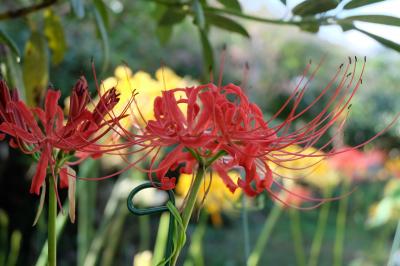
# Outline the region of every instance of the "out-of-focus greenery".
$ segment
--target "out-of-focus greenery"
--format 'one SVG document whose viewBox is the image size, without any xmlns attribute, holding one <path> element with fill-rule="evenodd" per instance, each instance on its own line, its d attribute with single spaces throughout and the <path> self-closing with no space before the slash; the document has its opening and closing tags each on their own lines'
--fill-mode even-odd
<svg viewBox="0 0 400 266">
<path fill-rule="evenodd" d="M 288 16 L 283 19 L 268 19 L 269 15 L 261 12 L 255 16 L 247 14 L 236 0 L 207 1 L 203 0 L 185 1 L 172 0 L 142 1 L 97 0 L 43 1 L 48 7 L 17 18 L 3 16 L 22 7 L 40 5 L 41 1 L 7 0 L 0 3 L 0 71 L 11 85 L 18 88 L 32 105 L 40 101 L 42 92 L 50 83 L 66 96 L 80 74 L 92 75 L 91 62 L 93 58 L 99 79 L 110 77 L 117 66 L 126 63 L 134 73 L 140 70 L 153 73 L 165 64 L 181 76 L 190 76 L 198 80 L 209 81 L 208 67 L 214 62 L 214 75 L 222 74 L 224 82 L 238 83 L 246 79 L 246 93 L 268 114 L 275 112 L 291 92 L 309 60 L 316 66 L 323 55 L 327 56 L 304 98 L 304 105 L 310 103 L 328 83 L 341 63 L 354 53 L 342 47 L 319 40 L 314 34 L 320 27 L 339 24 L 345 31 L 355 27 L 352 21 L 367 21 L 380 24 L 399 26 L 399 19 L 383 16 L 354 16 L 347 18 L 341 15 L 343 10 L 355 9 L 365 4 L 378 1 L 303 1 L 296 6 L 290 6 L 284 1 L 280 1 L 288 8 Z M 79 184 L 77 225 L 67 224 L 60 239 L 59 265 L 83 265 L 88 252 L 104 265 L 131 265 L 134 255 L 154 247 L 159 217 L 155 216 L 146 221 L 127 215 L 123 199 L 119 198 L 133 183 L 123 183 L 124 177 L 117 181 L 112 179 L 96 184 Z M 344 251 L 344 265 L 382 265 L 386 263 L 397 217 L 375 216 L 386 202 L 391 201 L 392 213 L 397 213 L 398 190 L 383 190 L 384 186 L 393 187 L 391 179 L 397 177 L 393 174 L 386 174 L 386 180 L 377 172 L 358 184 L 358 189 L 349 196 Z M 382 130 L 399 111 L 400 57 L 395 51 L 382 49 L 379 55 L 368 58 L 361 88 L 353 100 L 344 140 L 347 145 L 358 144 Z M 31 228 L 38 199 L 28 194 L 30 170 L 26 157 L 0 143 L 0 206 L 9 214 L 9 226 L 1 252 L 13 250 L 12 232 L 22 231 L 22 242 L 18 265 L 32 265 L 36 260 L 46 239 L 44 216 L 35 228 Z M 194 250 L 202 250 L 205 265 L 243 265 L 244 260 L 242 224 L 238 210 L 230 214 L 222 213 L 222 226 L 216 229 L 210 224 L 197 229 L 189 253 L 192 259 Z M 260 259 L 260 265 L 293 265 L 295 260 L 290 231 L 290 212 L 283 212 L 271 234 L 264 253 Z M 335 201 L 331 204 L 320 256 L 320 265 L 331 265 L 339 201 Z M 373 145 L 384 149 L 389 157 L 396 157 L 400 146 L 400 126 L 397 122 Z M 251 249 L 258 238 L 260 230 L 274 204 L 267 198 L 265 209 L 249 212 Z M 304 250 L 310 250 L 320 209 L 300 213 L 304 242 Z M 224 74 L 218 72 L 223 45 L 227 47 Z M 399 50 L 398 45 L 364 32 L 394 50 Z M 322 104 L 303 117 L 307 120 L 324 106 Z M 111 170 L 104 164 L 95 168 L 103 174 Z M 372 218 L 379 218 L 374 227 L 370 229 Z M 340 195 L 340 188 L 336 187 L 333 192 Z M 88 78 L 94 90 L 93 78 Z M 250 68 L 246 74 L 246 61 Z"/>
</svg>

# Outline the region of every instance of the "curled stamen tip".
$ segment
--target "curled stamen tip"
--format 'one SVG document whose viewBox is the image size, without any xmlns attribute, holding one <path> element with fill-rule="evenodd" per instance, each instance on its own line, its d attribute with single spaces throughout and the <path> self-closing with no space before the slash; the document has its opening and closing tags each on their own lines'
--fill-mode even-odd
<svg viewBox="0 0 400 266">
<path fill-rule="evenodd" d="M 353 74 L 351 72 L 347 74 L 346 77 L 349 77 Z"/>
<path fill-rule="evenodd" d="M 352 105 L 353 104 L 348 104 L 350 105 L 346 108 L 349 110 L 351 109 Z"/>
<path fill-rule="evenodd" d="M 355 62 L 357 62 L 357 56 L 355 56 Z"/>
<path fill-rule="evenodd" d="M 360 84 L 364 83 L 363 82 L 362 78 L 360 78 Z"/>
<path fill-rule="evenodd" d="M 93 65 L 94 62 L 94 58 L 95 57 L 91 56 L 90 61 Z"/>
<path fill-rule="evenodd" d="M 226 51 L 227 47 L 228 46 L 224 43 L 222 47 L 222 50 L 225 51 Z"/>
<path fill-rule="evenodd" d="M 343 69 L 341 68 L 345 65 L 342 63 L 339 68 L 339 69 Z"/>
<path fill-rule="evenodd" d="M 349 57 L 348 55 L 349 64 L 353 63 L 352 62 L 350 55 Z"/>
<path fill-rule="evenodd" d="M 312 62 L 312 59 L 309 59 L 309 63 L 311 66 Z"/>
<path fill-rule="evenodd" d="M 364 56 L 364 62 L 366 62 L 367 58 L 368 57 Z"/>
</svg>

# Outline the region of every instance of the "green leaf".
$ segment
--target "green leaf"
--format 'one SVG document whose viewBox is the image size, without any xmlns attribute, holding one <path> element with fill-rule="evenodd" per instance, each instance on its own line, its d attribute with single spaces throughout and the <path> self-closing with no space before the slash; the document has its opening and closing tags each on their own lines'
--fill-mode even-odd
<svg viewBox="0 0 400 266">
<path fill-rule="evenodd" d="M 79 18 L 83 18 L 85 14 L 84 4 L 83 1 L 85 0 L 70 0 L 70 2 L 72 9 L 73 10 L 75 15 Z"/>
<path fill-rule="evenodd" d="M 11 89 L 17 89 L 19 94 L 20 98 L 25 101 L 26 100 L 25 95 L 25 89 L 23 81 L 22 74 L 20 59 L 17 55 L 15 55 L 8 46 L 3 47 L 4 52 L 0 56 L 0 61 L 5 63 L 4 64 L 0 63 L 0 67 L 1 73 L 5 78 L 7 80 L 8 84 Z"/>
<path fill-rule="evenodd" d="M 103 74 L 106 70 L 108 66 L 109 60 L 109 42 L 108 35 L 102 16 L 101 16 L 99 11 L 95 5 L 93 10 L 95 17 L 96 25 L 99 35 L 102 41 L 103 53 L 103 57 L 102 72 Z"/>
<path fill-rule="evenodd" d="M 164 45 L 170 40 L 171 36 L 172 36 L 173 28 L 172 26 L 159 26 L 158 28 L 157 26 L 156 33 L 158 38 L 161 44 Z"/>
<path fill-rule="evenodd" d="M 204 62 L 205 66 L 208 68 L 212 68 L 214 65 L 213 51 L 207 35 L 203 30 L 199 30 L 200 34 L 201 41 L 203 54 Z"/>
<path fill-rule="evenodd" d="M 352 0 L 344 6 L 344 9 L 351 9 L 364 6 L 367 5 L 383 1 L 385 0 Z"/>
<path fill-rule="evenodd" d="M 204 12 L 203 8 L 201 4 L 198 0 L 194 0 L 192 6 L 193 11 L 195 15 L 195 18 L 194 23 L 202 30 L 206 29 L 205 28 L 206 23 L 205 19 Z"/>
<path fill-rule="evenodd" d="M 180 9 L 174 8 L 168 8 L 161 17 L 157 24 L 160 26 L 167 26 L 177 24 L 183 21 L 187 14 Z"/>
<path fill-rule="evenodd" d="M 303 2 L 294 7 L 292 11 L 293 14 L 301 16 L 308 16 L 317 14 L 328 11 L 334 9 L 338 6 L 339 2 L 338 0 L 323 0 L 325 1 L 317 0 L 307 0 Z"/>
<path fill-rule="evenodd" d="M 39 204 L 34 221 L 32 226 L 35 226 L 39 219 L 44 206 L 45 197 L 46 193 L 46 182 L 43 182 L 42 187 L 40 198 Z"/>
<path fill-rule="evenodd" d="M 340 22 L 341 21 L 360 21 L 386 25 L 395 26 L 400 26 L 400 18 L 391 16 L 381 15 L 361 15 L 357 16 L 353 16 L 347 17 L 338 21 L 339 24 Z"/>
<path fill-rule="evenodd" d="M 227 9 L 232 9 L 238 11 L 242 11 L 242 9 L 239 1 L 237 0 L 218 0 L 218 2 L 219 2 Z"/>
<path fill-rule="evenodd" d="M 48 49 L 47 45 L 46 40 L 43 35 L 38 32 L 32 32 L 30 39 L 27 42 L 25 46 L 23 61 L 23 79 L 25 88 L 25 92 L 27 103 L 31 106 L 35 106 L 48 84 L 49 74 Z"/>
<path fill-rule="evenodd" d="M 45 24 L 44 33 L 47 38 L 49 47 L 52 52 L 52 63 L 55 65 L 59 64 L 63 60 L 65 53 L 67 49 L 67 45 L 63 28 L 60 17 L 54 13 L 51 9 L 47 9 L 44 13 L 45 20 Z"/>
<path fill-rule="evenodd" d="M 103 0 L 94 0 L 94 2 L 93 2 L 96 8 L 101 16 L 104 23 L 106 27 L 107 29 L 109 25 L 109 21 L 108 8 L 104 2 Z"/>
<path fill-rule="evenodd" d="M 8 36 L 8 34 L 1 29 L 0 30 L 0 43 L 3 43 L 11 49 L 16 56 L 20 57 L 20 52 L 17 46 L 13 40 Z"/>
<path fill-rule="evenodd" d="M 248 38 L 250 37 L 246 29 L 241 25 L 235 21 L 229 18 L 215 14 L 209 13 L 207 13 L 206 16 L 208 22 L 213 25 L 220 28 L 233 32 L 240 34 Z"/>
<path fill-rule="evenodd" d="M 363 30 L 359 28 L 355 27 L 355 29 L 365 34 L 374 39 L 383 45 L 397 51 L 398 52 L 400 52 L 400 45 L 390 40 L 386 39 L 382 37 L 369 32 Z"/>
</svg>

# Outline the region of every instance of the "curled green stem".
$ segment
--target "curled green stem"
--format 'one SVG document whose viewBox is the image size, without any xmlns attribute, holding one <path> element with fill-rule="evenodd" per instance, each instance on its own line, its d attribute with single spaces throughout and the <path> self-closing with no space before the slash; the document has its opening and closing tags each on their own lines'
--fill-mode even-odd
<svg viewBox="0 0 400 266">
<path fill-rule="evenodd" d="M 199 163 L 199 167 L 192 185 L 191 189 L 188 194 L 186 204 L 183 210 L 182 215 L 182 219 L 184 232 L 186 232 L 190 219 L 191 216 L 193 212 L 197 197 L 200 188 L 202 183 L 202 181 L 206 172 L 206 167 Z M 176 265 L 177 260 L 179 256 L 181 250 L 178 250 L 172 259 L 172 266 Z"/>
</svg>

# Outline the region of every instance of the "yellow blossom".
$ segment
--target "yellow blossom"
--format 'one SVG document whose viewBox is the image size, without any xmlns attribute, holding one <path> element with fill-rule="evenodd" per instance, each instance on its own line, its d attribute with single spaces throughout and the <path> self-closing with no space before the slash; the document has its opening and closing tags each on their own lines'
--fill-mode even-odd
<svg viewBox="0 0 400 266">
<path fill-rule="evenodd" d="M 279 165 L 271 163 L 270 165 L 272 170 L 279 175 L 282 176 L 284 181 L 286 180 L 295 179 L 301 180 L 324 191 L 328 191 L 337 186 L 340 181 L 340 177 L 339 176 L 326 160 L 321 160 L 321 157 L 302 157 L 298 155 L 292 155 L 289 153 L 304 154 L 311 154 L 320 155 L 324 153 L 312 147 L 307 148 L 305 149 L 299 146 L 294 145 L 285 149 L 288 154 L 284 161 L 279 163 Z"/>
<path fill-rule="evenodd" d="M 213 223 L 218 226 L 222 225 L 222 220 L 220 214 L 222 210 L 228 210 L 232 208 L 234 202 L 237 201 L 241 194 L 241 193 L 238 189 L 233 193 L 228 189 L 222 180 L 219 175 L 213 172 L 210 179 L 210 175 L 205 176 L 204 185 L 200 188 L 198 197 L 197 198 L 198 203 L 201 204 L 204 198 L 204 207 L 211 217 Z M 177 185 L 176 186 L 176 192 L 184 197 L 186 196 L 190 188 L 193 176 L 188 174 L 181 174 Z M 228 175 L 234 177 L 240 175 L 236 172 L 229 172 Z"/>
<path fill-rule="evenodd" d="M 180 76 L 176 75 L 174 71 L 166 67 L 161 68 L 156 71 L 154 79 L 148 72 L 140 71 L 133 73 L 131 69 L 126 66 L 118 66 L 114 72 L 114 76 L 104 80 L 101 85 L 101 90 L 104 91 L 110 88 L 115 87 L 120 94 L 120 101 L 114 109 L 117 112 L 122 112 L 130 100 L 131 100 L 133 91 L 138 95 L 134 98 L 139 105 L 139 108 L 133 103 L 127 113 L 131 115 L 122 121 L 122 126 L 126 126 L 132 123 L 144 123 L 142 116 L 146 120 L 152 119 L 154 117 L 153 110 L 153 102 L 156 97 L 161 95 L 161 91 L 165 90 L 187 86 L 187 81 Z"/>
</svg>

